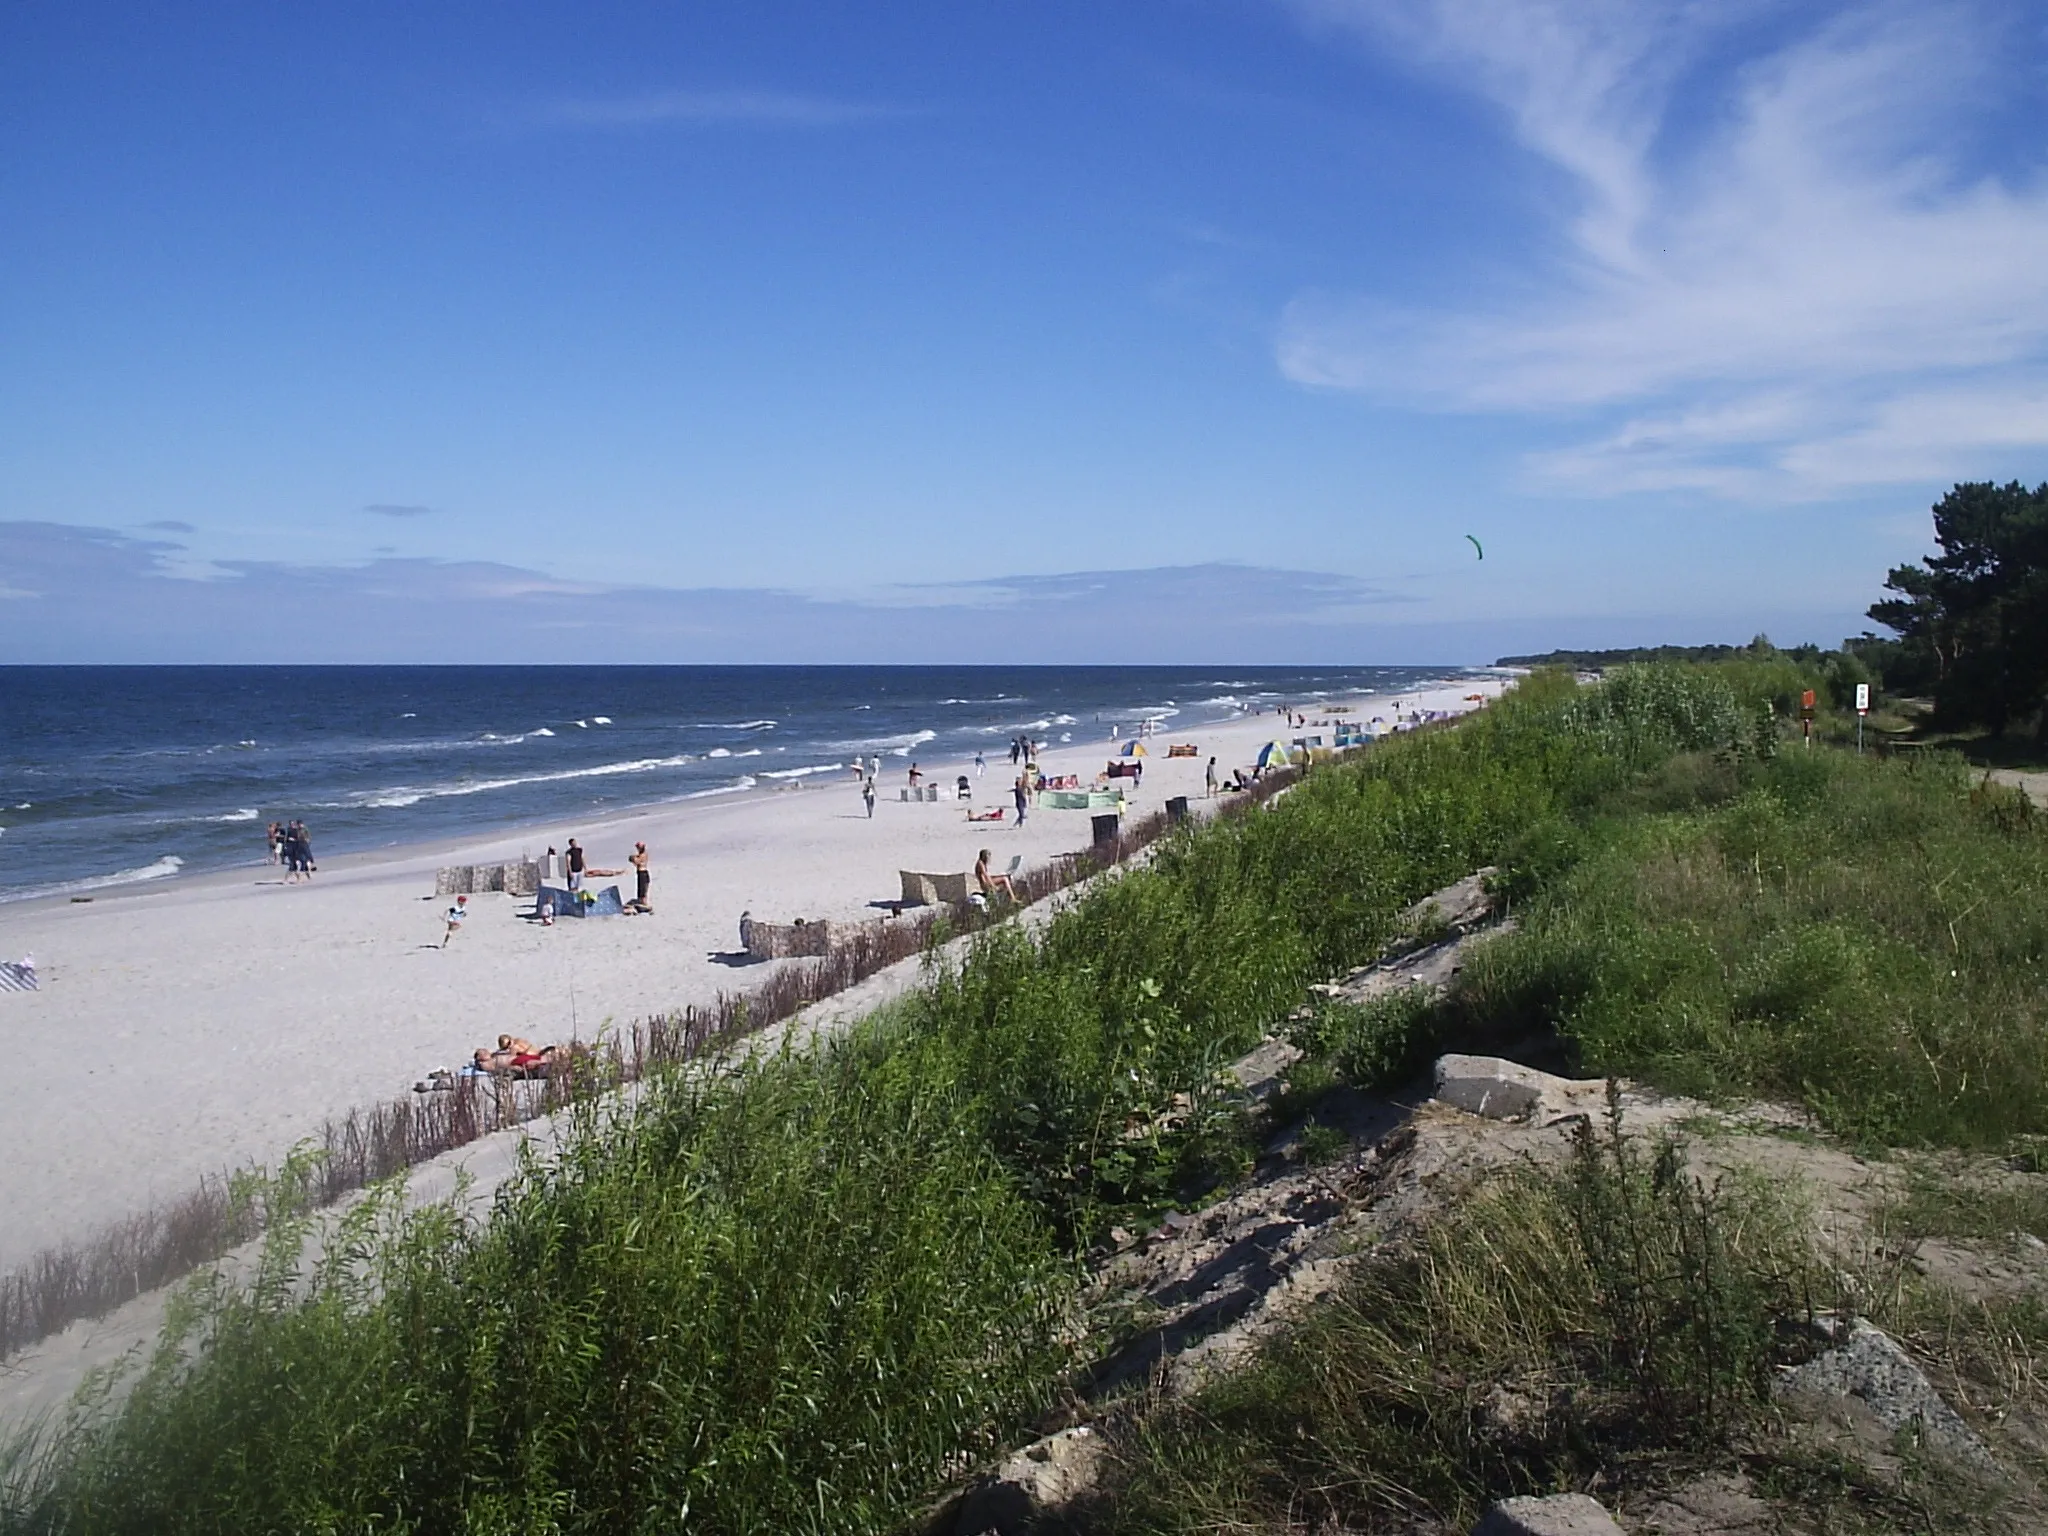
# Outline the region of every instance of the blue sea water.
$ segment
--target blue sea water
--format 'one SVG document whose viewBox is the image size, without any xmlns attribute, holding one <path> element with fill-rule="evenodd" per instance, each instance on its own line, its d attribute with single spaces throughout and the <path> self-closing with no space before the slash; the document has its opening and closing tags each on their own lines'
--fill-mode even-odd
<svg viewBox="0 0 2048 1536">
<path fill-rule="evenodd" d="M 1459 668 L 967 667 L 0 667 L 0 902 L 130 884 L 264 861 L 264 827 L 272 820 L 304 819 L 318 856 L 490 831 L 670 800 L 759 792 L 777 781 L 845 769 L 857 755 L 947 763 L 984 747 L 994 759 L 1019 732 L 1056 744 L 1157 717 L 1172 731 L 1229 718 L 1248 708 L 1372 689 L 1387 694 L 1463 673 Z"/>
</svg>

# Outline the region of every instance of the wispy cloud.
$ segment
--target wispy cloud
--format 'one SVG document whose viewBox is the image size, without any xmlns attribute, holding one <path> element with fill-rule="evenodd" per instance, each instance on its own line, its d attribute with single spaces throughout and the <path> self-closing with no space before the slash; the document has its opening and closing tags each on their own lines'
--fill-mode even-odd
<svg viewBox="0 0 2048 1536">
<path fill-rule="evenodd" d="M 394 519 L 412 519 L 430 515 L 434 509 L 424 505 L 408 504 L 374 503 L 365 506 L 361 509 L 364 513 Z"/>
<path fill-rule="evenodd" d="M 1651 0 L 1301 0 L 1298 11 L 1469 84 L 1502 111 L 1518 142 L 1561 172 L 1570 197 L 1554 209 L 1565 254 L 1510 300 L 1453 312 L 1409 310 L 1374 295 L 1302 294 L 1284 312 L 1277 356 L 1285 375 L 1307 385 L 1365 390 L 1463 410 L 1549 414 L 1602 424 L 1584 440 L 1530 459 L 1535 478 L 1587 490 L 1701 489 L 1764 500 L 1825 496 L 1864 486 L 1987 472 L 1987 452 L 2048 447 L 2048 167 L 1997 174 L 1972 149 L 1976 110 L 2001 99 L 2003 50 L 2041 45 L 1982 5 L 1854 6 L 1729 68 L 1717 61 L 1742 43 L 1746 8 Z"/>
<path fill-rule="evenodd" d="M 735 90 L 683 90 L 631 96 L 563 99 L 543 110 L 544 120 L 566 126 L 631 128 L 663 125 L 750 126 L 790 128 L 821 128 L 848 125 L 907 115 L 903 107 L 797 93 Z"/>
<path fill-rule="evenodd" d="M 172 519 L 163 519 L 147 522 L 142 525 L 145 529 L 183 534 L 190 534 L 197 531 L 195 525 L 185 521 Z"/>
</svg>

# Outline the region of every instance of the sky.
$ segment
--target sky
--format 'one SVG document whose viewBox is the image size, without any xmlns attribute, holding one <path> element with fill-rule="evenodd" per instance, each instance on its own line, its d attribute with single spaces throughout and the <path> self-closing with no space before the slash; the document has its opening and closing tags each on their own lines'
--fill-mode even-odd
<svg viewBox="0 0 2048 1536">
<path fill-rule="evenodd" d="M 1554 646 L 1840 637 L 1858 631 L 1889 567 L 1931 552 L 1930 505 L 1957 480 L 2048 481 L 2048 12 L 2032 3 L 1776 5 L 1722 0 L 1136 0 L 1120 5 L 439 4 L 63 4 L 0 8 L 0 661 L 1475 661 Z"/>
</svg>

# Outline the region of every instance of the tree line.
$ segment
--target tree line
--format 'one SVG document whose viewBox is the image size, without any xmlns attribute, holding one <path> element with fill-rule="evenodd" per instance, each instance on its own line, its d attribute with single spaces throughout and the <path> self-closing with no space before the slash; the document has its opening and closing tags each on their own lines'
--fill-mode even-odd
<svg viewBox="0 0 2048 1536">
<path fill-rule="evenodd" d="M 1931 698 L 1935 729 L 1984 730 L 1996 735 L 2027 726 L 2048 747 L 2048 482 L 2030 490 L 2017 481 L 2001 486 L 1988 482 L 1958 484 L 1932 508 L 1937 553 L 1891 571 L 1884 586 L 1895 595 L 1872 604 L 1867 615 L 1893 634 L 1869 632 L 1847 639 L 1837 651 L 1806 644 L 1781 651 L 1760 634 L 1748 646 L 1714 645 L 1559 651 L 1499 658 L 1497 665 L 1564 666 L 1587 671 L 1655 661 L 1722 662 L 1770 654 L 1785 655 L 1818 673 L 1834 706 L 1847 707 L 1859 682 L 1879 682 L 1889 693 Z"/>
</svg>

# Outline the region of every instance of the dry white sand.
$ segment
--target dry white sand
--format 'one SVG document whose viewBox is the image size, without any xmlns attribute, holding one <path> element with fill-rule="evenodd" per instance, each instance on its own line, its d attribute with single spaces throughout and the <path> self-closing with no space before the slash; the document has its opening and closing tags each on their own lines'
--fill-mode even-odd
<svg viewBox="0 0 2048 1536">
<path fill-rule="evenodd" d="M 0 956 L 36 955 L 43 991 L 0 995 L 0 1049 L 9 1068 L 0 1131 L 0 1269 L 190 1190 L 203 1175 L 276 1160 L 328 1118 L 405 1091 L 431 1068 L 455 1065 L 501 1032 L 558 1041 L 757 985 L 769 967 L 732 968 L 710 957 L 737 948 L 740 911 L 768 920 L 874 917 L 870 903 L 898 895 L 898 869 L 968 870 L 981 846 L 1034 865 L 1089 843 L 1088 813 L 1033 810 L 1024 829 L 969 824 L 958 802 L 901 803 L 906 759 L 885 757 L 882 793 L 870 822 L 851 774 L 801 781 L 806 787 L 650 807 L 601 822 L 524 830 L 484 840 L 328 859 L 310 885 L 285 887 L 272 867 L 220 872 L 73 904 L 55 901 L 0 908 Z M 471 897 L 472 917 L 446 950 L 439 949 L 446 900 L 432 897 L 437 866 L 513 858 L 574 836 L 601 867 L 623 867 L 635 839 L 647 841 L 654 861 L 653 917 L 559 921 L 549 929 L 517 916 L 531 903 L 496 894 Z M 1174 795 L 1201 796 L 1204 760 L 1214 753 L 1225 776 L 1285 728 L 1269 714 L 1156 739 L 1134 805 L 1142 814 Z M 1466 693 L 1498 694 L 1500 683 L 1462 682 L 1398 696 L 1409 709 L 1463 710 Z M 1113 749 L 1100 739 L 1044 753 L 1046 772 L 1094 775 Z M 1012 774 L 1006 755 L 990 759 L 978 802 L 1009 806 Z M 968 762 L 920 758 L 927 775 L 949 786 Z M 1196 742 L 1197 759 L 1167 759 L 1166 741 Z M 1390 713 L 1391 698 L 1360 700 L 1366 715 Z"/>
</svg>

